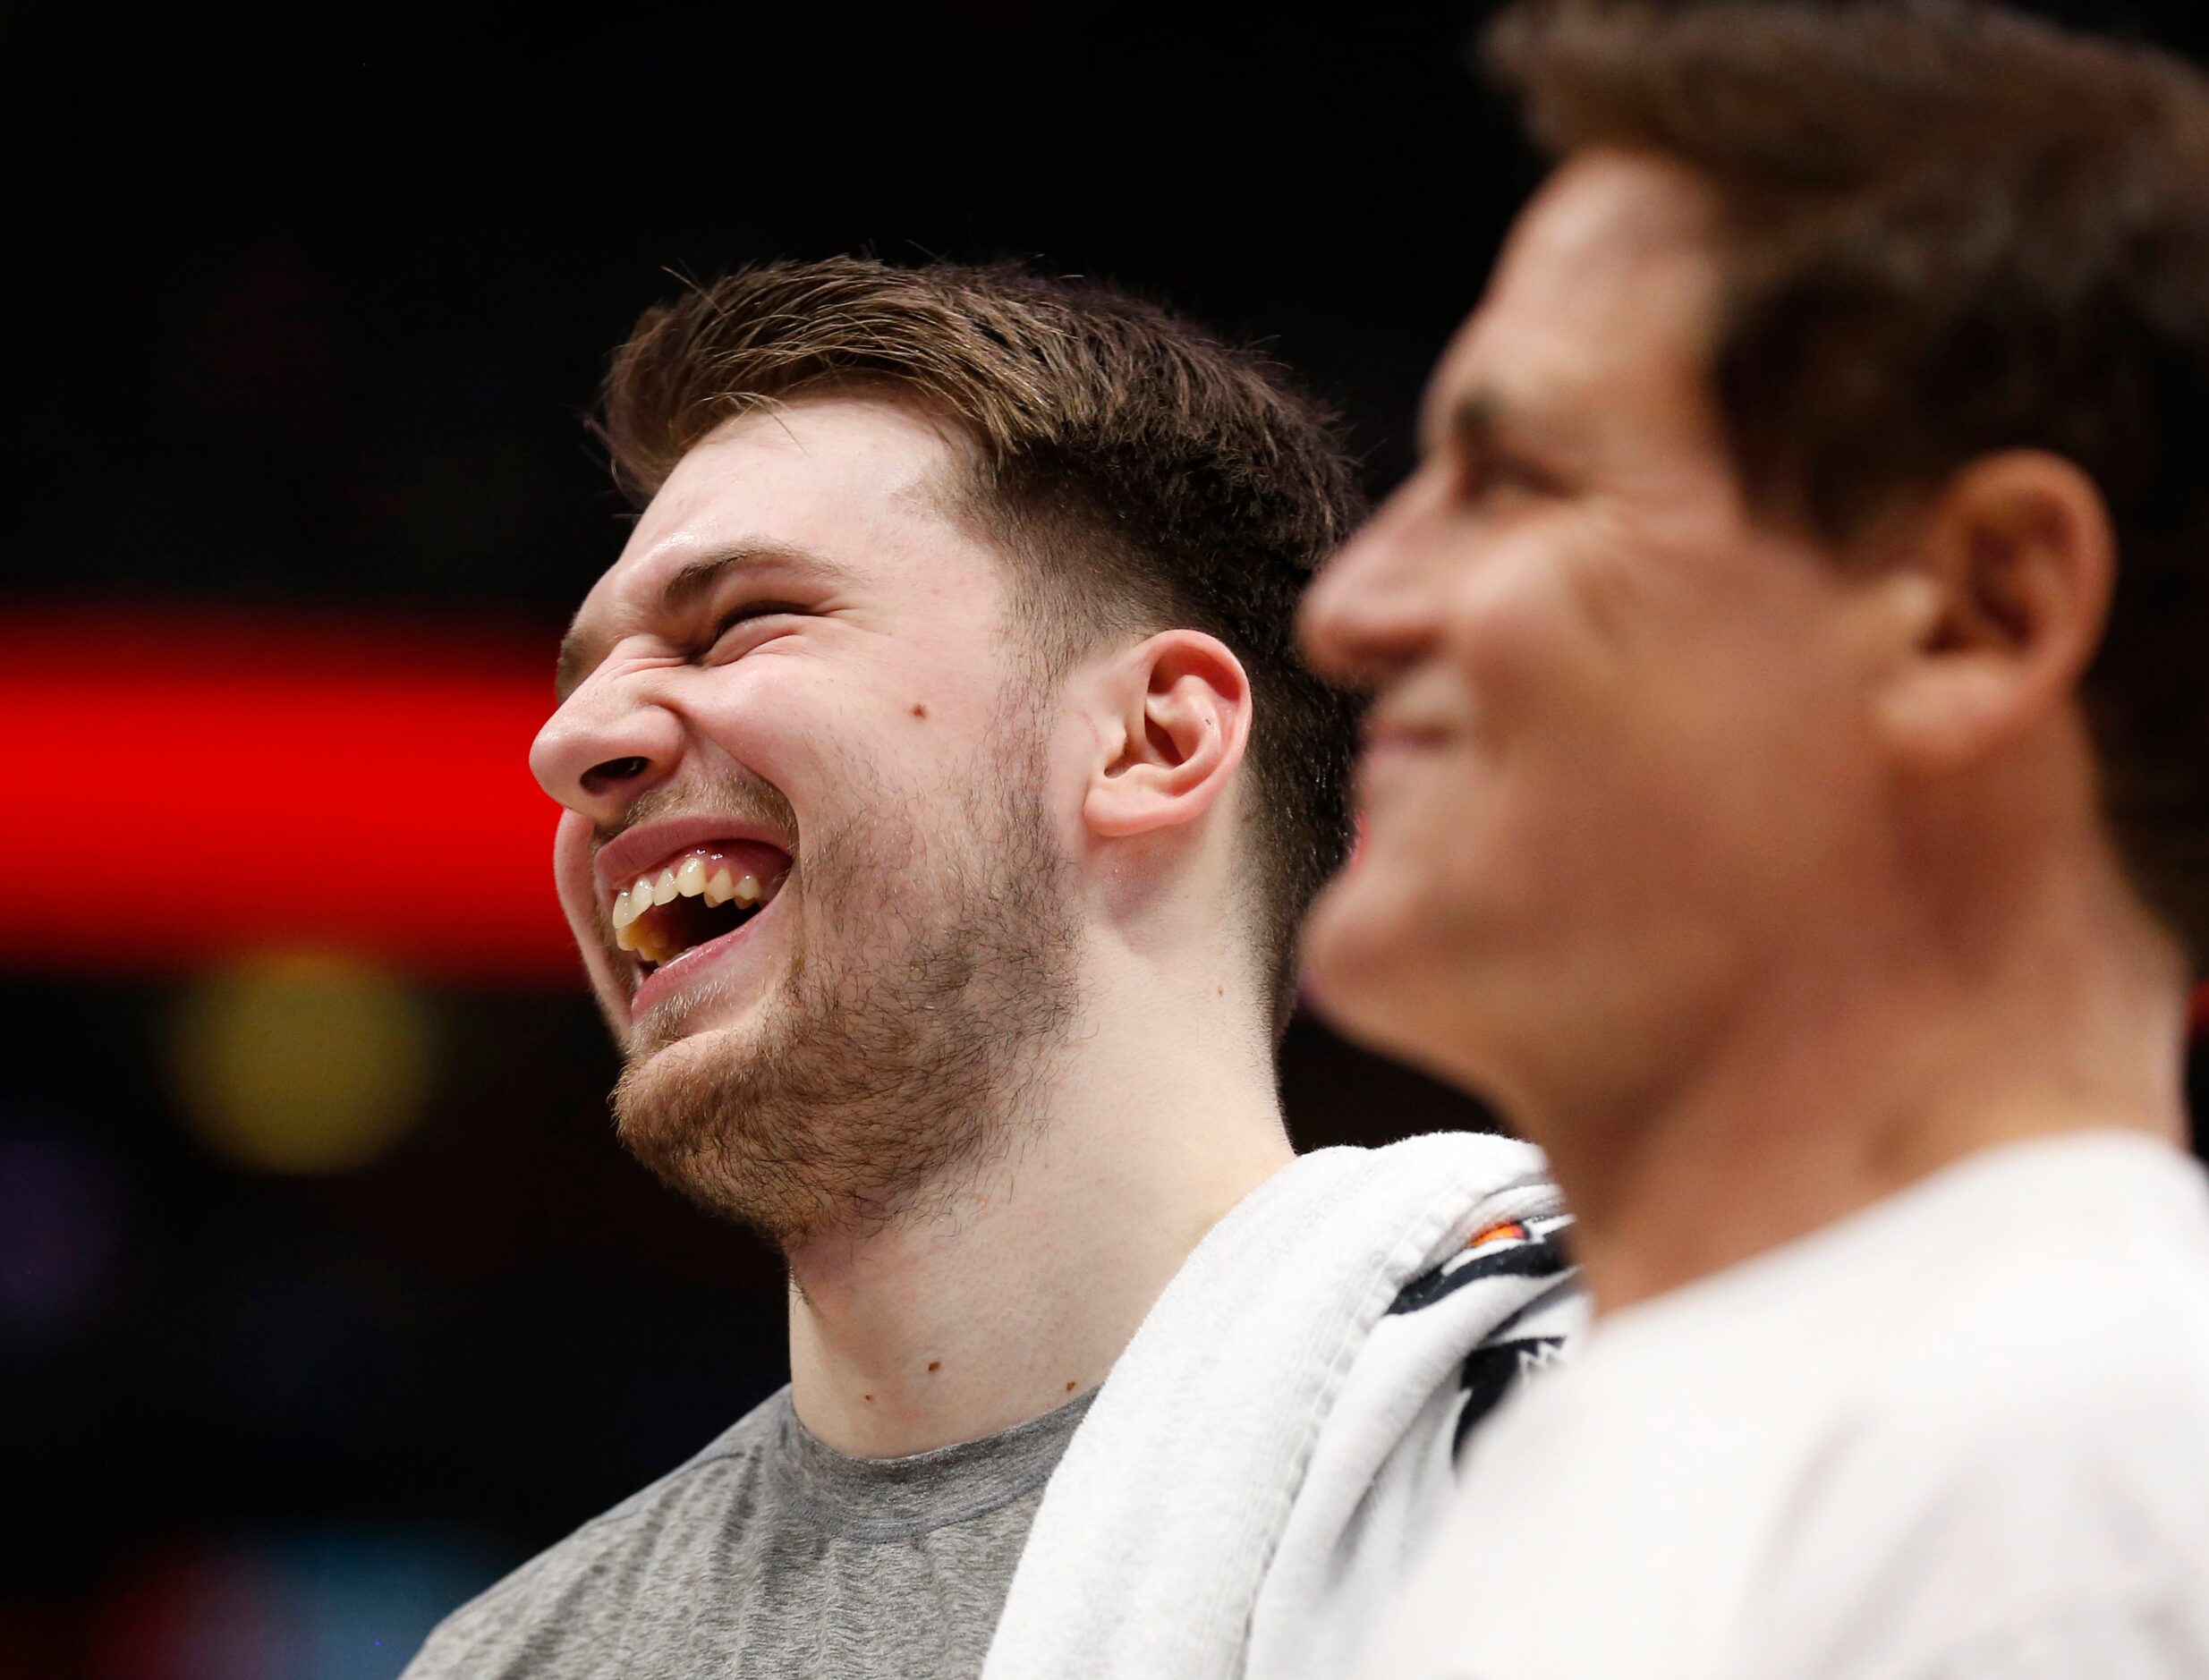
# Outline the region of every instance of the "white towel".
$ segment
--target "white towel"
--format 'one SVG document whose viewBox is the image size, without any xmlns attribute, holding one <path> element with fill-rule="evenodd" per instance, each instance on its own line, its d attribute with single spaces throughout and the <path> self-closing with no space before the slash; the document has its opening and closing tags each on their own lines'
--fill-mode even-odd
<svg viewBox="0 0 2209 1680">
<path fill-rule="evenodd" d="M 1562 1222 L 1538 1150 L 1500 1137 L 1445 1133 L 1375 1150 L 1333 1149 L 1300 1158 L 1248 1196 L 1204 1238 L 1161 1295 L 1111 1372 L 1047 1487 L 983 1672 L 983 1680 L 1282 1680 L 1340 1673 L 1452 1489 L 1452 1449 L 1462 1412 L 1493 1400 L 1498 1373 L 1547 1356 L 1577 1315 L 1550 1230 Z M 1541 1227 L 1467 1252 L 1467 1238 L 1516 1220 Z"/>
</svg>

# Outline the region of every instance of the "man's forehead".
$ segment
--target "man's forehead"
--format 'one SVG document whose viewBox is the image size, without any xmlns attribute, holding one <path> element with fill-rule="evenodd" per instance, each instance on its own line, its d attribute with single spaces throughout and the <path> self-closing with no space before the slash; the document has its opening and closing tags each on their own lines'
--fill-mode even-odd
<svg viewBox="0 0 2209 1680">
<path fill-rule="evenodd" d="M 1712 190 L 1685 165 L 1651 154 L 1599 148 L 1574 155 L 1551 174 L 1515 225 L 1505 257 L 1540 261 L 1549 280 L 1568 283 L 1576 274 L 1600 273 L 1612 262 L 1635 264 L 1691 251 L 1708 251 L 1723 222 L 1722 204 Z"/>
<path fill-rule="evenodd" d="M 1596 153 L 1564 165 L 1514 225 L 1485 296 L 1447 349 L 1427 395 L 1429 426 L 1449 424 L 1468 404 L 1528 412 L 1654 361 L 1676 369 L 1683 356 L 1701 357 L 1715 286 L 1715 199 L 1678 165 L 1625 154 Z"/>
<path fill-rule="evenodd" d="M 933 418 L 904 403 L 861 396 L 820 398 L 756 410 L 726 422 L 686 453 L 647 505 L 621 555 L 589 591 L 563 644 L 559 678 L 563 694 L 592 668 L 612 641 L 658 616 L 690 607 L 726 579 L 742 576 L 849 589 L 888 575 L 906 561 L 924 559 L 931 570 L 954 569 L 945 549 L 968 539 L 947 512 L 964 458 L 958 440 Z"/>
<path fill-rule="evenodd" d="M 652 497 L 608 578 L 634 568 L 685 563 L 683 545 L 710 546 L 732 537 L 731 527 L 775 522 L 862 522 L 891 514 L 928 511 L 954 462 L 945 432 L 898 405 L 871 398 L 814 398 L 754 409 L 724 422 L 686 452 Z"/>
</svg>

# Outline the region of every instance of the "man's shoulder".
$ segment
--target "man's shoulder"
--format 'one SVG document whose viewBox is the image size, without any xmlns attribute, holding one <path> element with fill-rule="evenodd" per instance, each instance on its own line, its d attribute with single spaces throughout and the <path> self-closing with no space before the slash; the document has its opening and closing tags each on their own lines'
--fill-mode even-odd
<svg viewBox="0 0 2209 1680">
<path fill-rule="evenodd" d="M 1864 1333 L 1853 1350 L 1859 1367 L 1827 1411 L 1817 1503 L 1855 1521 L 1874 1520 L 1968 1549 L 1970 1533 L 2014 1554 L 2019 1534 L 2084 1534 L 2099 1521 L 2124 1529 L 2180 1485 L 2194 1489 L 2209 1513 L 2209 1216 L 2179 1219 L 2110 1209 L 1978 1243 L 1897 1299 L 1885 1335 Z"/>
<path fill-rule="evenodd" d="M 1894 1421 L 1920 1417 L 1995 1449 L 2008 1431 L 2075 1433 L 2085 1446 L 2106 1440 L 2119 1418 L 2143 1420 L 2167 1407 L 2209 1407 L 2209 1209 L 2191 1218 L 2112 1213 L 2062 1229 L 2017 1234 L 1997 1252 L 1962 1264 L 1952 1279 L 1926 1279 L 1925 1307 L 1874 1385 L 1884 1413 Z"/>
<path fill-rule="evenodd" d="M 1860 1345 L 1857 1380 L 1842 1385 L 1792 1470 L 1765 1488 L 1772 1529 L 1757 1546 L 1766 1640 L 1797 1655 L 1770 1672 L 1886 1672 L 1916 1663 L 2056 1614 L 2086 1619 L 2147 1615 L 2153 1607 L 2209 1599 L 2209 1225 L 2198 1230 L 2116 1218 L 2076 1230 L 2050 1230 L 1925 1284 L 1922 1302 L 1897 1314 L 1889 1340 Z"/>
<path fill-rule="evenodd" d="M 406 1672 L 405 1680 L 435 1680 L 443 1676 L 542 1678 L 605 1672 L 608 1653 L 618 1648 L 623 1621 L 641 1601 L 647 1579 L 667 1591 L 689 1574 L 680 1561 L 742 1523 L 757 1498 L 763 1456 L 786 1403 L 786 1388 L 769 1397 L 683 1464 L 581 1526 L 455 1611 L 440 1623 Z"/>
</svg>

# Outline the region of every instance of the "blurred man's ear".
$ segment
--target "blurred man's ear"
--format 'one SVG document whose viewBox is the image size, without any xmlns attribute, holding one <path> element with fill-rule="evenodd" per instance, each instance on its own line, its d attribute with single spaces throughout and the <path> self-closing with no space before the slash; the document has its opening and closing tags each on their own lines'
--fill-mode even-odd
<svg viewBox="0 0 2209 1680">
<path fill-rule="evenodd" d="M 1910 520 L 1888 593 L 1910 615 L 1913 642 L 1882 683 L 1876 718 L 1901 768 L 1932 776 L 1960 769 L 2037 726 L 2066 707 L 2102 641 L 2115 580 L 2116 544 L 2107 506 L 2093 480 L 2073 462 L 2050 453 L 2019 450 L 1984 457 L 1968 465 Z"/>
<path fill-rule="evenodd" d="M 1100 720 L 1102 751 L 1090 776 L 1082 811 L 1092 832 L 1105 838 L 1132 836 L 1189 822 L 1209 808 L 1228 785 L 1246 750 L 1252 716 L 1249 680 L 1234 653 L 1214 637 L 1186 629 L 1160 632 L 1116 658 L 1102 691 L 1110 713 Z"/>
</svg>

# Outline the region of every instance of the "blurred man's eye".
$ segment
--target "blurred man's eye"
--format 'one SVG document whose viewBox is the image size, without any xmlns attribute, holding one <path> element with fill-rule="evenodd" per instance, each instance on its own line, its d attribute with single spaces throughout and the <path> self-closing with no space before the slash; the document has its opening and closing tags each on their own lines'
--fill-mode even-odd
<svg viewBox="0 0 2209 1680">
<path fill-rule="evenodd" d="M 1482 506 L 1517 494 L 1538 494 L 1552 487 L 1549 476 L 1519 457 L 1490 446 L 1457 453 L 1453 462 L 1453 495 L 1459 502 Z"/>
</svg>

